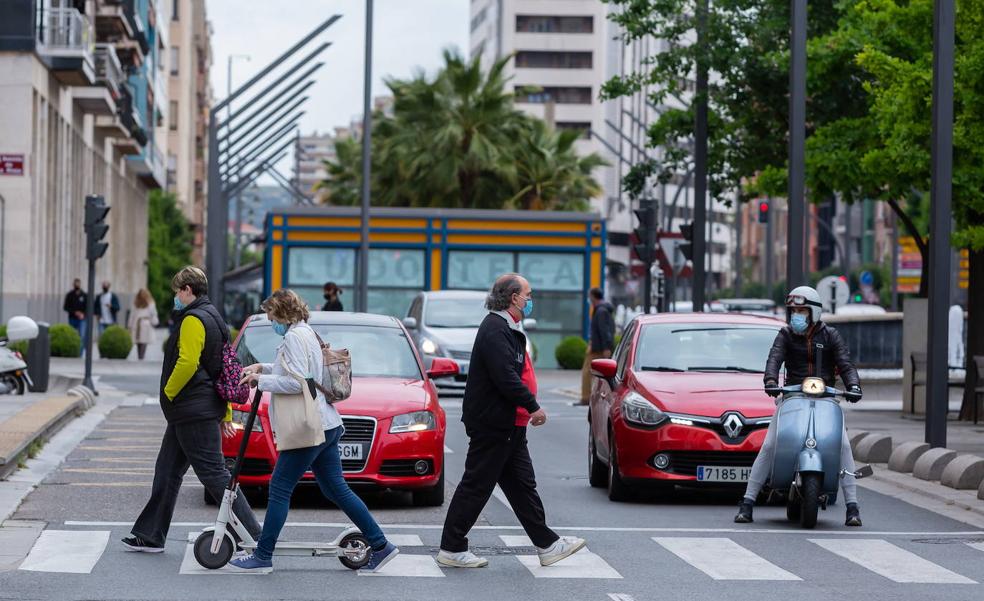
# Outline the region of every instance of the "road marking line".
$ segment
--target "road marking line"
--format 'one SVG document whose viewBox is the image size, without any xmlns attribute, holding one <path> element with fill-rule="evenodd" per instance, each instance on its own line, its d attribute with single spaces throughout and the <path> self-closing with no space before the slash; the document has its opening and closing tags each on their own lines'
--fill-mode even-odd
<svg viewBox="0 0 984 601">
<path fill-rule="evenodd" d="M 124 452 L 145 451 L 157 452 L 161 445 L 128 445 L 110 446 L 88 445 L 81 445 L 78 447 L 80 450 L 99 451 Z"/>
<path fill-rule="evenodd" d="M 454 454 L 454 451 L 446 445 L 444 445 L 444 453 L 447 454 Z"/>
<path fill-rule="evenodd" d="M 160 403 L 159 398 L 155 397 L 147 396 L 144 401 L 143 405 L 156 405 Z"/>
<path fill-rule="evenodd" d="M 689 564 L 716 580 L 764 580 L 799 581 L 801 578 L 775 565 L 728 538 L 695 538 L 683 537 L 677 538 L 653 537 L 654 541 Z"/>
<path fill-rule="evenodd" d="M 527 535 L 499 535 L 499 537 L 507 547 L 533 547 L 534 545 Z"/>
<path fill-rule="evenodd" d="M 513 510 L 505 494 L 497 484 L 492 493 L 495 498 L 505 505 L 505 507 L 511 511 Z"/>
<path fill-rule="evenodd" d="M 418 555 L 400 554 L 384 566 L 381 571 L 373 573 L 358 571 L 358 576 L 375 577 L 421 577 L 438 578 L 446 576 L 431 555 Z"/>
<path fill-rule="evenodd" d="M 839 540 L 827 539 L 810 539 L 810 541 L 827 550 L 886 578 L 899 583 L 975 584 L 975 581 L 958 574 L 884 540 L 878 539 Z"/>
<path fill-rule="evenodd" d="M 983 551 L 984 551 L 984 542 L 968 542 L 967 545 L 978 550 Z"/>
<path fill-rule="evenodd" d="M 424 545 L 419 535 L 411 534 L 388 534 L 386 537 L 389 542 L 399 547 L 419 547 Z"/>
<path fill-rule="evenodd" d="M 526 567 L 535 578 L 593 579 L 622 579 L 622 576 L 601 557 L 591 552 L 585 547 L 573 555 L 551 566 L 541 566 L 538 555 L 524 555 L 516 556 L 517 560 Z"/>
<path fill-rule="evenodd" d="M 152 487 L 153 482 L 66 482 L 59 485 L 82 487 L 115 487 L 119 488 L 128 487 Z M 205 488 L 198 482 L 184 480 L 182 486 L 192 488 Z"/>
<path fill-rule="evenodd" d="M 28 571 L 88 574 L 99 560 L 108 543 L 110 531 L 89 531 L 45 530 L 41 534 L 19 569 Z"/>
<path fill-rule="evenodd" d="M 616 593 L 608 593 L 608 597 L 613 601 L 635 601 L 634 597 L 628 594 Z"/>
</svg>

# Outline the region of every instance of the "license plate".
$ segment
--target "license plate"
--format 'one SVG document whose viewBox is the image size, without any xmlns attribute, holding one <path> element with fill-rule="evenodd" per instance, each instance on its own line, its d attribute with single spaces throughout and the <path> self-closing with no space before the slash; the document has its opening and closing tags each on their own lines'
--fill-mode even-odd
<svg viewBox="0 0 984 601">
<path fill-rule="evenodd" d="M 708 466 L 697 466 L 697 480 L 705 482 L 747 482 L 751 471 L 750 467 L 709 466 Z"/>
<path fill-rule="evenodd" d="M 341 443 L 339 446 L 339 451 L 341 459 L 348 459 L 359 460 L 363 459 L 363 445 L 356 443 Z"/>
</svg>

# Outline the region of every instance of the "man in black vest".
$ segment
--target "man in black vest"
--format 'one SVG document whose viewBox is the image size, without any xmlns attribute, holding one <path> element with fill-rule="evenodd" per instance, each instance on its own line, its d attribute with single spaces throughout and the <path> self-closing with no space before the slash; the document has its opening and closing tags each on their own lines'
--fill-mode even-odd
<svg viewBox="0 0 984 601">
<path fill-rule="evenodd" d="M 229 340 L 228 326 L 206 295 L 208 284 L 204 271 L 189 265 L 173 277 L 175 334 L 167 340 L 161 380 L 160 402 L 167 424 L 157 459 L 151 496 L 132 529 L 132 536 L 121 540 L 129 551 L 162 553 L 183 477 L 190 465 L 213 499 L 221 500 L 230 477 L 222 452 L 222 436 L 232 437 L 235 433 L 231 419 L 231 411 L 218 395 L 214 383 L 222 368 L 221 350 Z M 239 519 L 256 539 L 262 530 L 244 495 L 238 494 L 233 508 Z"/>
</svg>

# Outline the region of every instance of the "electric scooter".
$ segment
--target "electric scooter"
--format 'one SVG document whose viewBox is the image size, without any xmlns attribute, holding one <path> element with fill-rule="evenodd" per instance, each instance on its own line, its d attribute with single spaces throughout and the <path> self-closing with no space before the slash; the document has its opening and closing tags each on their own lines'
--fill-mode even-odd
<svg viewBox="0 0 984 601">
<path fill-rule="evenodd" d="M 199 564 L 208 569 L 218 569 L 226 565 L 233 557 L 236 547 L 234 533 L 239 539 L 239 548 L 249 552 L 255 550 L 257 543 L 232 510 L 237 495 L 241 494 L 238 487 L 238 480 L 244 457 L 260 403 L 261 393 L 257 387 L 242 435 L 242 439 L 228 485 L 224 492 L 215 525 L 207 528 L 198 536 L 194 544 L 194 555 Z M 328 543 L 312 542 L 278 542 L 274 554 L 280 556 L 337 556 L 340 562 L 349 569 L 358 570 L 369 562 L 371 555 L 371 547 L 366 537 L 356 528 L 350 527 L 341 532 L 335 539 Z"/>
<path fill-rule="evenodd" d="M 835 502 L 841 478 L 851 473 L 840 465 L 843 425 L 843 414 L 838 397 L 847 398 L 851 394 L 826 385 L 821 377 L 808 377 L 799 385 L 778 388 L 784 397 L 776 412 L 776 446 L 770 481 L 773 495 L 785 495 L 787 518 L 807 529 L 813 528 L 817 522 L 819 509 L 826 510 L 827 506 Z M 856 479 L 873 475 L 871 466 L 864 466 L 852 474 Z M 824 346 L 817 344 L 814 356 L 818 358 L 817 373 L 821 373 L 819 360 Z"/>
</svg>

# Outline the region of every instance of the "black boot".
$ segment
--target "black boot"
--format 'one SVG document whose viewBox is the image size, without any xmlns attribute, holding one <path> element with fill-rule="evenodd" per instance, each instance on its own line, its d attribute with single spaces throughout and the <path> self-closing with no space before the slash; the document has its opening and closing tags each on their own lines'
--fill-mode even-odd
<svg viewBox="0 0 984 601">
<path fill-rule="evenodd" d="M 846 506 L 846 518 L 845 525 L 851 527 L 862 527 L 862 522 L 860 518 L 859 507 L 857 503 L 848 503 Z"/>
<path fill-rule="evenodd" d="M 734 519 L 735 523 L 753 523 L 753 503 L 744 498 L 739 505 L 738 512 Z"/>
</svg>

